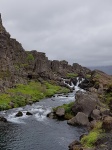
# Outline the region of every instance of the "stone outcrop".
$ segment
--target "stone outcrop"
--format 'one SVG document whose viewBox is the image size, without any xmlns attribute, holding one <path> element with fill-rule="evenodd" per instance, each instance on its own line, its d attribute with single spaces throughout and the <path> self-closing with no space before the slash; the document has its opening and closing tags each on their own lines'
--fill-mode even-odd
<svg viewBox="0 0 112 150">
<path fill-rule="evenodd" d="M 10 34 L 7 32 L 2 23 L 1 14 L 0 15 L 0 92 L 6 91 L 5 90 L 5 88 L 10 87 L 8 88 L 13 87 L 18 83 L 26 83 L 27 81 L 27 79 L 37 79 L 40 77 L 47 79 L 60 80 L 60 77 L 66 77 L 66 74 L 69 73 L 75 73 L 79 74 L 84 75 L 89 72 L 90 72 L 90 70 L 77 64 L 69 65 L 67 61 L 64 60 L 62 61 L 55 60 L 51 61 L 46 57 L 45 53 L 39 52 L 38 52 L 35 50 L 29 51 L 25 51 L 25 50 L 19 42 L 15 39 L 11 38 Z"/>
<path fill-rule="evenodd" d="M 78 112 L 76 116 L 71 119 L 67 121 L 68 124 L 76 126 L 74 125 L 77 125 L 88 126 L 89 124 L 88 116 L 81 112 Z"/>
<path fill-rule="evenodd" d="M 95 70 L 91 72 L 91 77 L 87 79 L 86 79 L 78 86 L 86 90 L 93 92 L 99 92 L 97 93 L 101 94 L 106 90 L 108 90 L 109 85 L 112 85 L 112 76 L 108 75 L 107 74 L 103 72 L 98 70 Z"/>
<path fill-rule="evenodd" d="M 84 93 L 80 91 L 79 90 L 76 94 L 76 100 L 74 106 L 73 105 L 72 110 L 75 115 L 79 112 L 83 112 L 84 113 L 89 117 L 90 117 L 91 113 L 95 108 L 96 110 L 96 108 L 99 104 L 99 100 L 96 94 L 93 94 L 88 92 Z"/>
</svg>

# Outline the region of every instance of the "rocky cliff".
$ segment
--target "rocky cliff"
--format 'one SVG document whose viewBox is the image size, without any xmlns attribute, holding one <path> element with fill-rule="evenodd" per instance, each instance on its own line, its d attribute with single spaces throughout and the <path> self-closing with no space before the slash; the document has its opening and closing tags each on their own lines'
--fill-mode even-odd
<svg viewBox="0 0 112 150">
<path fill-rule="evenodd" d="M 26 82 L 28 78 L 36 78 L 40 77 L 48 79 L 52 79 L 56 80 L 60 78 L 58 77 L 66 77 L 66 74 L 69 73 L 76 73 L 84 76 L 86 74 L 90 72 L 90 70 L 75 63 L 72 66 L 68 64 L 68 62 L 64 60 L 62 61 L 55 60 L 51 61 L 46 57 L 45 53 L 39 52 L 38 52 L 35 50 L 29 51 L 25 51 L 21 44 L 15 39 L 11 38 L 10 34 L 7 32 L 2 23 L 1 13 L 0 16 L 0 91 L 4 91 L 4 87 L 11 87 L 15 86 L 16 83 L 24 83 Z"/>
</svg>

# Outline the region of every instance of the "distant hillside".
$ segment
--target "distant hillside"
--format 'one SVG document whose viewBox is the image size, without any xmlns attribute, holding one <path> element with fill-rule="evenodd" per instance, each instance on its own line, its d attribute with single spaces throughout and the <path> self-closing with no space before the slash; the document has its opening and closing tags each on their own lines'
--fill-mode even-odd
<svg viewBox="0 0 112 150">
<path fill-rule="evenodd" d="M 90 68 L 92 70 L 96 70 L 94 69 L 100 70 L 110 75 L 112 75 L 112 65 L 110 66 L 101 66 L 91 67 L 87 67 Z"/>
</svg>

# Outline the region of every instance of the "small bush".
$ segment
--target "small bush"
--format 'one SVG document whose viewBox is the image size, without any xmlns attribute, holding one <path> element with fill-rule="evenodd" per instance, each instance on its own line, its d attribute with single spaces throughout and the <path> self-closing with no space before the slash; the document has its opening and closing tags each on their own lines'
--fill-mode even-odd
<svg viewBox="0 0 112 150">
<path fill-rule="evenodd" d="M 29 61 L 33 61 L 34 60 L 34 56 L 32 54 L 28 54 L 27 59 Z"/>
</svg>

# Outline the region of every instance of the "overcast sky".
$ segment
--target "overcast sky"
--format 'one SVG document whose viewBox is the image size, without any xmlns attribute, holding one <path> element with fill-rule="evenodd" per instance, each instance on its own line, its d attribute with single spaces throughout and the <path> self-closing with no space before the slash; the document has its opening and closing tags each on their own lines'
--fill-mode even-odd
<svg viewBox="0 0 112 150">
<path fill-rule="evenodd" d="M 71 64 L 74 62 L 78 63 L 84 66 L 93 66 L 112 65 L 112 0 L 0 0 L 0 12 L 2 13 L 2 17 L 3 23 L 6 28 L 6 30 L 10 33 L 12 38 L 16 38 L 23 45 L 24 49 L 29 50 L 35 50 L 45 52 L 49 59 L 67 60 Z"/>
</svg>

